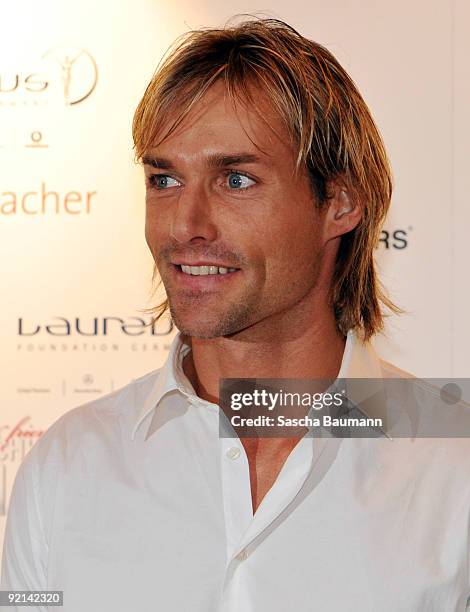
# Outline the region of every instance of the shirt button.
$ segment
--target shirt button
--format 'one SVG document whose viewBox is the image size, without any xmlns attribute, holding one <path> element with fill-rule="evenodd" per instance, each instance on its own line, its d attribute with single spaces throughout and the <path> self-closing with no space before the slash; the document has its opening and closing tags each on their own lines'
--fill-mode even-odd
<svg viewBox="0 0 470 612">
<path fill-rule="evenodd" d="M 236 459 L 240 456 L 241 452 L 239 448 L 237 447 L 232 447 L 227 451 L 226 456 L 231 459 L 235 460 Z"/>
<path fill-rule="evenodd" d="M 246 560 L 248 556 L 248 553 L 246 549 L 243 549 L 236 557 L 237 560 L 242 561 Z"/>
</svg>

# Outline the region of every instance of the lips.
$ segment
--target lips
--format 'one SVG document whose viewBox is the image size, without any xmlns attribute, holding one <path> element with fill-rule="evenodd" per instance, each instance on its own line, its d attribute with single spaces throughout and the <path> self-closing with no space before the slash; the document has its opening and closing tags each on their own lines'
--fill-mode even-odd
<svg viewBox="0 0 470 612">
<path fill-rule="evenodd" d="M 230 268 L 237 268 L 229 263 L 224 262 L 220 262 L 213 260 L 198 260 L 193 262 L 186 260 L 181 259 L 169 262 L 174 265 L 181 266 L 200 267 L 198 266 L 212 266 Z"/>
</svg>

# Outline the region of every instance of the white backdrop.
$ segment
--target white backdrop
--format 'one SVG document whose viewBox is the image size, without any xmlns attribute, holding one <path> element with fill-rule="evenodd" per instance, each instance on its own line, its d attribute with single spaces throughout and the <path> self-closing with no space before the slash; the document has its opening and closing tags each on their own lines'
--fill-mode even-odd
<svg viewBox="0 0 470 612">
<path fill-rule="evenodd" d="M 0 534 L 1 539 L 10 489 L 20 460 L 44 429 L 66 411 L 162 365 L 172 335 L 163 323 L 153 335 L 139 326 L 140 309 L 149 305 L 152 260 L 144 239 L 144 188 L 142 170 L 133 164 L 131 128 L 132 114 L 161 56 L 175 37 L 188 29 L 221 25 L 234 13 L 260 13 L 287 21 L 303 34 L 327 46 L 350 73 L 370 107 L 384 138 L 394 171 L 395 193 L 377 256 L 383 280 L 395 302 L 409 313 L 389 320 L 386 337 L 376 339 L 376 346 L 385 358 L 422 377 L 466 377 L 469 373 L 467 350 L 470 341 L 468 255 L 470 173 L 468 169 L 470 134 L 470 4 L 464 0 L 398 0 L 394 3 L 372 0 L 289 0 L 272 0 L 268 7 L 251 1 L 186 0 L 172 3 L 155 0 L 108 2 L 57 0 L 1 2 L 0 15 L 0 242 L 2 303 L 1 309 Z"/>
</svg>

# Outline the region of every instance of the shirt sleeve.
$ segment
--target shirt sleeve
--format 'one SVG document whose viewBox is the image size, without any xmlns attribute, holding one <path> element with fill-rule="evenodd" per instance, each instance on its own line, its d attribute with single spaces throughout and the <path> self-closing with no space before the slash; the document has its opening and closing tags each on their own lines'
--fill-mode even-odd
<svg viewBox="0 0 470 612">
<path fill-rule="evenodd" d="M 48 548 L 44 530 L 43 518 L 39 503 L 36 455 L 34 446 L 18 469 L 10 497 L 3 548 L 1 580 L 1 590 L 47 590 L 47 570 Z M 36 610 L 46 610 L 43 606 L 32 608 Z M 14 609 L 23 610 L 23 607 Z"/>
</svg>

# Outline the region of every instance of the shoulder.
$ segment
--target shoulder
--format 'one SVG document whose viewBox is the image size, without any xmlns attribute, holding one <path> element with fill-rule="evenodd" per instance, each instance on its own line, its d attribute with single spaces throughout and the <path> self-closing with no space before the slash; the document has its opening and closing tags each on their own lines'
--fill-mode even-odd
<svg viewBox="0 0 470 612">
<path fill-rule="evenodd" d="M 95 448 L 99 446 L 113 445 L 123 439 L 130 434 L 143 400 L 150 391 L 158 378 L 161 367 L 131 381 L 122 387 L 93 400 L 68 410 L 52 423 L 27 454 L 23 462 L 27 465 L 33 462 L 38 468 L 50 466 L 55 463 L 62 463 L 70 460 L 73 455 L 91 445 Z"/>
<path fill-rule="evenodd" d="M 390 378 L 409 379 L 407 378 L 418 379 L 415 375 L 409 372 L 399 368 L 395 365 L 379 357 L 379 364 L 382 374 L 383 378 Z"/>
<path fill-rule="evenodd" d="M 19 532 L 31 529 L 31 541 L 43 539 L 49 543 L 59 483 L 67 482 L 67 494 L 71 494 L 82 478 L 98 474 L 109 465 L 114 465 L 117 456 L 125 461 L 124 451 L 126 440 L 130 440 L 131 429 L 140 406 L 137 397 L 148 392 L 158 377 L 160 370 L 154 370 L 116 390 L 65 412 L 47 429 L 25 456 L 17 472 L 9 504 L 9 548 L 14 551 Z"/>
<path fill-rule="evenodd" d="M 395 429 L 396 438 L 405 438 L 414 441 L 414 445 L 427 455 L 429 464 L 441 461 L 443 467 L 454 470 L 455 478 L 459 472 L 463 479 L 470 484 L 465 467 L 470 459 L 470 403 L 461 398 L 462 386 L 468 386 L 468 380 L 458 379 L 432 378 L 428 379 L 420 378 L 409 372 L 401 369 L 387 361 L 379 359 L 388 406 L 387 410 Z"/>
<path fill-rule="evenodd" d="M 403 395 L 404 390 L 408 391 L 407 396 L 408 400 L 423 408 L 433 406 L 439 406 L 440 413 L 448 417 L 457 410 L 464 411 L 470 411 L 470 403 L 461 397 L 470 391 L 468 379 L 446 378 L 420 378 L 409 372 L 401 369 L 389 362 L 379 359 L 381 373 L 386 388 L 389 392 Z"/>
</svg>

